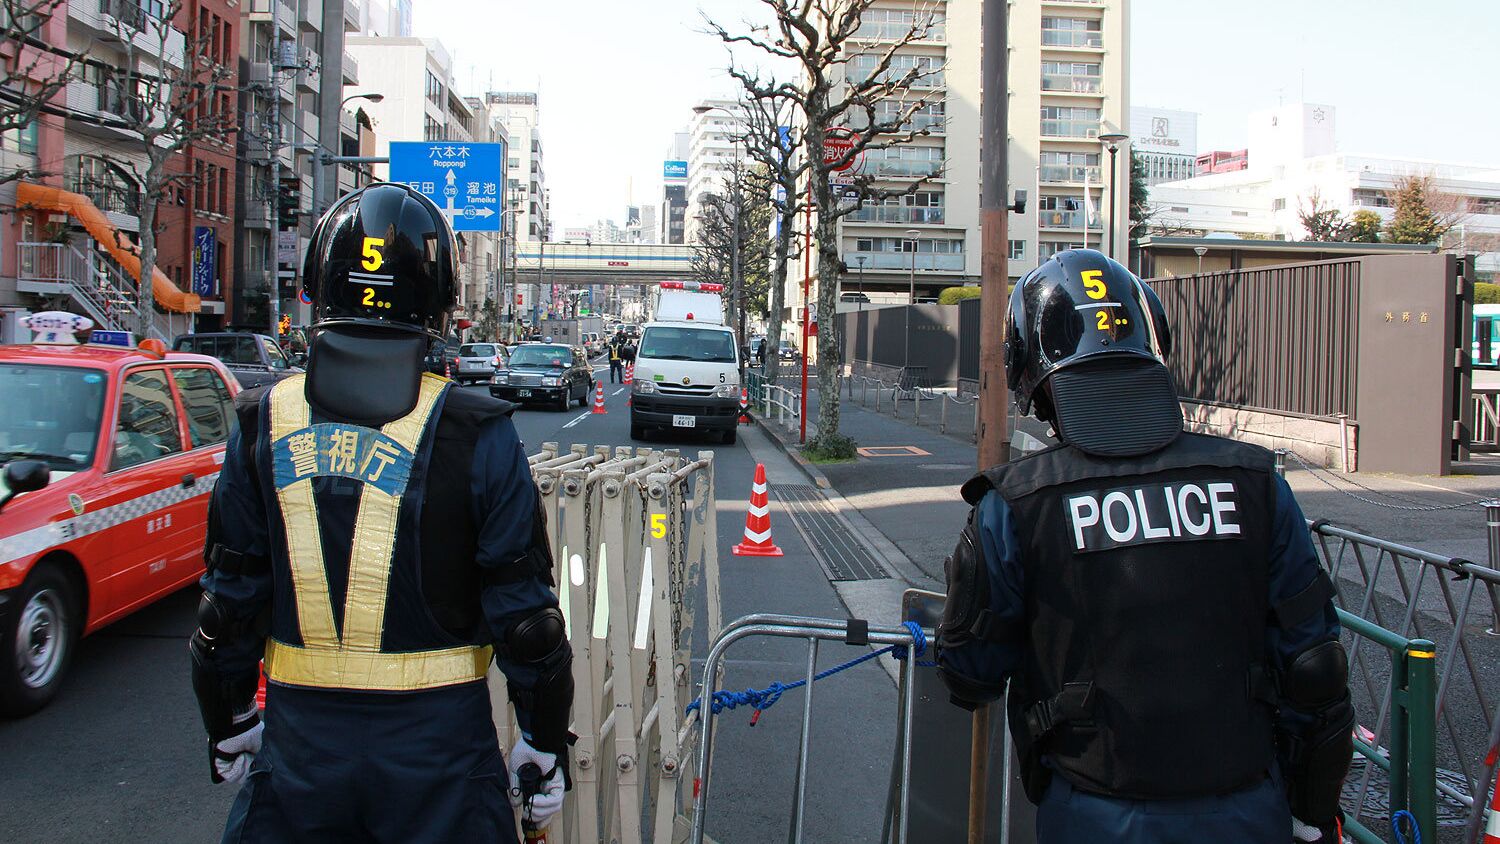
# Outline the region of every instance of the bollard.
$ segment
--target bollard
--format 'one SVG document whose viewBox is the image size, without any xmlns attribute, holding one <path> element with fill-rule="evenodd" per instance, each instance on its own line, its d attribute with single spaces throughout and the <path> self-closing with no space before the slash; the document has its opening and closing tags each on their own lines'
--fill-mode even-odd
<svg viewBox="0 0 1500 844">
<path fill-rule="evenodd" d="M 1492 499 L 1484 502 L 1487 530 L 1489 567 L 1493 569 L 1500 565 L 1500 500 Z M 1487 589 L 1492 607 L 1492 623 L 1486 632 L 1492 636 L 1500 636 L 1500 589 L 1494 584 L 1486 583 Z"/>
<path fill-rule="evenodd" d="M 1340 442 L 1342 471 L 1347 474 L 1351 471 L 1349 458 L 1348 415 L 1345 413 L 1338 414 L 1340 430 Z"/>
<path fill-rule="evenodd" d="M 1274 468 L 1277 475 L 1284 478 L 1286 473 L 1286 450 L 1277 448 L 1274 452 Z"/>
<path fill-rule="evenodd" d="M 876 387 L 874 411 L 877 415 L 880 411 L 881 401 L 881 386 L 878 381 Z"/>
<path fill-rule="evenodd" d="M 940 415 L 939 426 L 940 432 L 946 434 L 947 427 L 948 402 L 945 395 L 940 402 Z"/>
<path fill-rule="evenodd" d="M 918 390 L 913 393 L 914 410 L 913 417 L 915 423 L 920 426 L 921 422 L 921 392 Z"/>
</svg>

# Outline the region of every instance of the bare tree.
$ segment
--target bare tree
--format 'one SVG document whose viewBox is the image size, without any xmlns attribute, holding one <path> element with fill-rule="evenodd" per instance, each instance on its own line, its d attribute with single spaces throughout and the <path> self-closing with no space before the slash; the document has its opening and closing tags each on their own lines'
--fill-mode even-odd
<svg viewBox="0 0 1500 844">
<path fill-rule="evenodd" d="M 797 117 L 796 102 L 773 93 L 750 100 L 744 108 L 747 129 L 743 139 L 748 155 L 763 168 L 765 183 L 764 192 L 774 220 L 770 254 L 766 257 L 770 265 L 769 300 L 766 310 L 766 348 L 762 358 L 763 373 L 769 383 L 776 383 L 779 376 L 779 351 L 783 326 L 788 261 L 799 233 L 798 218 L 804 208 L 798 186 L 808 165 L 808 157 L 795 155 L 798 141 L 791 129 Z M 757 81 L 746 89 L 765 90 L 769 87 Z"/>
<path fill-rule="evenodd" d="M 65 88 L 78 60 L 76 55 L 48 43 L 42 36 L 47 22 L 63 6 L 65 0 L 0 0 L 0 134 L 22 129 L 35 123 L 43 113 L 61 114 L 62 108 L 51 103 Z M 38 172 L 23 167 L 0 172 L 0 184 L 36 176 Z"/>
<path fill-rule="evenodd" d="M 121 124 L 140 139 L 132 145 L 144 160 L 117 157 L 112 160 L 132 175 L 140 186 L 138 246 L 123 241 L 117 245 L 136 253 L 141 264 L 138 280 L 139 334 L 150 334 L 156 305 L 152 281 L 156 265 L 157 207 L 170 192 L 192 183 L 194 173 L 172 171 L 169 165 L 195 143 L 228 136 L 238 124 L 233 89 L 225 84 L 233 69 L 218 59 L 223 56 L 234 62 L 236 51 L 220 46 L 220 55 L 215 55 L 216 38 L 182 13 L 182 0 L 172 0 L 158 17 L 131 3 L 121 6 L 122 16 L 112 18 L 124 58 L 119 67 L 101 67 L 102 82 L 118 99 Z M 185 32 L 172 23 L 180 16 L 188 28 Z"/>
<path fill-rule="evenodd" d="M 828 329 L 818 333 L 817 358 L 819 412 L 816 433 L 809 447 L 832 456 L 853 456 L 853 442 L 839 433 L 838 377 L 842 353 L 831 325 L 836 308 L 841 270 L 837 232 L 837 220 L 859 206 L 840 204 L 830 184 L 830 174 L 846 170 L 867 151 L 903 145 L 930 133 L 928 128 L 911 128 L 914 116 L 928 105 L 926 98 L 911 93 L 917 85 L 941 75 L 942 67 L 916 57 L 905 67 L 903 49 L 927 37 L 934 23 L 934 12 L 920 8 L 905 31 L 885 43 L 861 36 L 861 16 L 876 0 L 758 0 L 774 21 L 769 27 L 747 27 L 745 32 L 733 33 L 710 19 L 708 30 L 730 48 L 747 47 L 767 60 L 794 63 L 800 72 L 797 82 L 779 81 L 732 62 L 728 70 L 751 101 L 784 100 L 794 105 L 802 118 L 799 151 L 804 162 L 800 168 L 811 195 L 818 255 L 817 310 Z M 864 198 L 880 199 L 917 192 L 936 171 L 899 190 L 875 189 L 872 175 L 857 176 L 856 186 Z M 825 143 L 833 135 L 845 139 L 840 152 L 828 155 Z"/>
<path fill-rule="evenodd" d="M 1314 188 L 1309 195 L 1305 203 L 1299 203 L 1297 212 L 1299 221 L 1306 233 L 1308 241 L 1330 242 L 1343 240 L 1348 232 L 1349 224 L 1337 207 L 1325 202 L 1319 190 Z"/>
</svg>

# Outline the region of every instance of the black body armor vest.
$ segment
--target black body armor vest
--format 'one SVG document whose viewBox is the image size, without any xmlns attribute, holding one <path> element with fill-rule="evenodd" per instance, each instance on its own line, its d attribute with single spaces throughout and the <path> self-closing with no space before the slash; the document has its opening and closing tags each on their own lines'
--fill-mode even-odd
<svg viewBox="0 0 1500 844">
<path fill-rule="evenodd" d="M 1273 694 L 1263 662 L 1268 611 L 1268 566 L 1274 495 L 1271 454 L 1260 447 L 1208 436 L 1184 434 L 1159 451 L 1138 457 L 1097 459 L 1064 445 L 982 473 L 964 486 L 965 499 L 974 504 L 993 486 L 1014 511 L 1026 593 L 1025 628 L 1029 645 L 1012 686 L 1009 717 L 1034 800 L 1051 770 L 1083 790 L 1130 799 L 1183 798 L 1228 793 L 1248 786 L 1265 776 L 1273 761 Z"/>
</svg>

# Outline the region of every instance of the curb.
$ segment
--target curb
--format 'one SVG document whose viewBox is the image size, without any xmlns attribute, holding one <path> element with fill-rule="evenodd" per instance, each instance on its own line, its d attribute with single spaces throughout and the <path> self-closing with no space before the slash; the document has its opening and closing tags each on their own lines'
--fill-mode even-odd
<svg viewBox="0 0 1500 844">
<path fill-rule="evenodd" d="M 785 440 L 781 432 L 775 427 L 766 423 L 756 415 L 751 415 L 755 423 L 784 454 L 795 463 L 814 485 L 821 490 L 829 490 L 833 488 L 830 482 L 817 466 L 805 458 L 793 444 Z"/>
</svg>

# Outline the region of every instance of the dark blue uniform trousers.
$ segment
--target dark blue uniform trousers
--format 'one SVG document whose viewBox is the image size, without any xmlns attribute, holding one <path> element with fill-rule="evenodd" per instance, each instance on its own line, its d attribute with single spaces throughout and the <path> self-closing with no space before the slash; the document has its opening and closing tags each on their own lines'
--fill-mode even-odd
<svg viewBox="0 0 1500 844">
<path fill-rule="evenodd" d="M 1140 801 L 1111 798 L 1073 788 L 1063 777 L 1054 775 L 1038 809 L 1036 824 L 1038 844 L 1208 844 L 1278 844 L 1292 840 L 1290 812 L 1280 777 L 1275 772 L 1256 786 L 1226 795 L 1177 800 Z"/>
<path fill-rule="evenodd" d="M 484 681 L 411 693 L 366 693 L 312 690 L 271 684 L 268 688 L 263 747 L 231 809 L 223 840 L 227 844 L 258 842 L 403 842 L 476 842 L 514 844 L 518 839 L 507 795 L 508 776 L 492 720 L 488 691 Z"/>
</svg>

